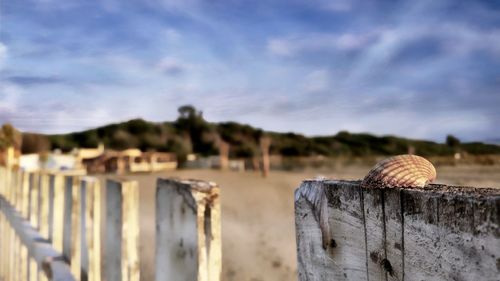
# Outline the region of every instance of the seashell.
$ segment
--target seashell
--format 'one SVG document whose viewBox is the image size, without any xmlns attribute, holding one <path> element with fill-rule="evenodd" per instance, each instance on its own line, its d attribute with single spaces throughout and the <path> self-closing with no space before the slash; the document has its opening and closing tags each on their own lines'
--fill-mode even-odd
<svg viewBox="0 0 500 281">
<path fill-rule="evenodd" d="M 436 171 L 433 165 L 429 161 L 422 157 L 414 155 L 399 155 L 383 160 L 375 165 L 368 173 L 362 181 L 362 186 L 369 187 L 422 187 L 436 179 Z"/>
</svg>

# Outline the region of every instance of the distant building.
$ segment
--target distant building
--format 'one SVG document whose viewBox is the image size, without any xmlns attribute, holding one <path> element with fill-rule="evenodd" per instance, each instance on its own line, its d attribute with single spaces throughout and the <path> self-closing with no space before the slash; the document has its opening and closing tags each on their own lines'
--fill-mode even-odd
<svg viewBox="0 0 500 281">
<path fill-rule="evenodd" d="M 167 170 L 172 170 L 177 168 L 177 162 L 176 155 L 172 153 L 152 152 L 143 152 L 138 149 L 129 149 L 121 151 L 106 150 L 101 154 L 91 158 L 83 158 L 82 163 L 83 165 L 89 173 L 116 173 L 121 174 L 129 172 L 131 173 L 138 172 L 153 172 Z"/>
<path fill-rule="evenodd" d="M 25 154 L 20 156 L 19 161 L 19 165 L 23 170 L 28 171 L 36 171 L 40 170 L 51 171 L 70 171 L 77 174 L 86 174 L 86 172 L 76 156 L 71 154 L 51 153 L 43 157 L 39 154 Z"/>
<path fill-rule="evenodd" d="M 222 165 L 221 157 L 219 156 L 197 157 L 193 154 L 188 154 L 187 160 L 185 164 L 186 168 L 199 169 L 219 169 L 223 168 Z M 239 159 L 232 159 L 227 161 L 227 166 L 230 170 L 237 171 L 245 171 L 245 160 Z"/>
</svg>

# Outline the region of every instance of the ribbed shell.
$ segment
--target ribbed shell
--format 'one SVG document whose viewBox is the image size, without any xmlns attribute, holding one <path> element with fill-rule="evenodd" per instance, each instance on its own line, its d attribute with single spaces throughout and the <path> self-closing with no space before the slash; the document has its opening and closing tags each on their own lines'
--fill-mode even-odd
<svg viewBox="0 0 500 281">
<path fill-rule="evenodd" d="M 436 178 L 436 171 L 433 165 L 429 161 L 422 157 L 413 155 L 399 155 L 384 160 L 376 164 L 368 173 L 363 180 L 362 185 L 368 187 L 372 186 L 389 187 L 423 187 L 428 183 L 434 181 Z"/>
</svg>

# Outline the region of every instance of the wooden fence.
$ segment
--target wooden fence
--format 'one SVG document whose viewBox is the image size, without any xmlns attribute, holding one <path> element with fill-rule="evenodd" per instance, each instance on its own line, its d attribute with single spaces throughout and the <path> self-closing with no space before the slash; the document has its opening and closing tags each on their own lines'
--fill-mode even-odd
<svg viewBox="0 0 500 281">
<path fill-rule="evenodd" d="M 118 180 L 107 180 L 103 191 L 97 178 L 67 173 L 24 172 L 0 166 L 0 281 L 22 280 L 95 281 L 140 280 L 139 229 L 139 187 L 136 181 Z M 220 280 L 221 268 L 220 215 L 219 189 L 215 184 L 198 181 L 157 180 L 156 213 L 156 280 L 188 280 L 211 281 Z"/>
<path fill-rule="evenodd" d="M 295 203 L 296 230 L 299 280 L 485 280 L 500 280 L 500 189 L 478 189 L 466 187 L 454 187 L 439 185 L 430 185 L 423 189 L 396 188 L 392 189 L 362 187 L 358 181 L 305 181 L 296 192 Z"/>
</svg>

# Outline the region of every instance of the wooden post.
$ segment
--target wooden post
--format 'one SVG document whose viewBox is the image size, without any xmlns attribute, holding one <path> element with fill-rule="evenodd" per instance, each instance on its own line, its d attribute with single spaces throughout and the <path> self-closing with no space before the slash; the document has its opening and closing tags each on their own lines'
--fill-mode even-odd
<svg viewBox="0 0 500 281">
<path fill-rule="evenodd" d="M 65 187 L 64 176 L 57 174 L 51 176 L 51 180 L 53 192 L 52 217 L 52 226 L 51 237 L 54 248 L 57 252 L 63 253 L 64 221 L 64 217 L 67 212 L 68 214 L 71 208 L 65 209 Z"/>
<path fill-rule="evenodd" d="M 6 252 L 6 243 L 7 245 L 6 236 L 7 236 L 6 231 L 6 224 L 4 216 L 2 212 L 0 212 L 0 254 L 4 257 L 5 257 L 9 254 Z M 4 279 L 6 277 L 5 272 L 6 274 L 6 267 L 7 259 L 0 259 L 0 278 Z M 2 181 L 1 185 L 4 185 L 4 182 Z"/>
<path fill-rule="evenodd" d="M 30 197 L 29 212 L 29 216 L 30 222 L 33 227 L 37 229 L 39 226 L 39 191 L 40 187 L 39 184 L 40 174 L 36 172 L 34 172 L 30 174 Z"/>
<path fill-rule="evenodd" d="M 19 272 L 20 274 L 20 264 L 21 242 L 18 234 L 12 228 L 13 238 L 12 243 L 13 251 L 11 256 L 13 261 L 12 268 L 13 268 L 11 280 L 20 280 Z M 17 210 L 19 210 L 21 206 L 22 181 L 22 174 L 20 170 L 16 168 L 14 171 L 14 175 L 15 179 L 14 184 L 14 196 L 13 207 Z"/>
<path fill-rule="evenodd" d="M 43 171 L 40 175 L 40 187 L 39 191 L 40 193 L 39 198 L 40 196 L 39 207 L 40 212 L 39 221 L 39 227 L 40 233 L 44 238 L 49 239 L 49 218 L 50 206 L 49 202 L 50 200 L 49 179 L 49 175 Z"/>
<path fill-rule="evenodd" d="M 107 224 L 106 235 L 105 279 L 108 281 L 140 281 L 139 241 L 139 191 L 137 181 L 122 181 L 108 180 L 106 183 L 106 220 Z"/>
<path fill-rule="evenodd" d="M 467 187 L 455 187 L 439 185 L 429 185 L 424 188 L 393 188 L 361 187 L 359 181 L 305 181 L 295 193 L 295 209 L 299 280 L 368 280 L 373 281 L 386 280 L 495 280 L 498 276 L 498 245 L 500 245 L 499 224 L 500 189 L 478 189 Z"/>
<path fill-rule="evenodd" d="M 28 248 L 24 245 L 22 245 L 20 256 L 20 260 L 21 264 L 20 263 L 21 271 L 21 272 L 19 280 L 30 280 L 28 279 L 29 275 L 29 261 Z"/>
<path fill-rule="evenodd" d="M 84 266 L 87 270 L 88 281 L 101 281 L 101 233 L 100 229 L 101 221 L 101 205 L 100 194 L 101 196 L 100 183 L 96 178 L 86 177 L 82 181 L 82 195 L 84 195 L 84 214 L 85 230 L 82 234 L 82 238 L 86 238 L 86 248 L 81 250 L 87 254 L 82 256 L 86 257 Z"/>
<path fill-rule="evenodd" d="M 0 253 L 3 257 L 4 253 L 4 239 L 5 241 L 4 234 L 4 225 L 3 221 L 4 221 L 2 212 L 0 212 Z M 2 259 L 0 259 L 0 278 L 3 279 L 4 277 L 4 262 L 6 262 Z M 1 178 L 0 181 L 0 188 L 3 188 L 3 182 Z M 2 173 L 1 169 L 0 168 L 0 173 Z"/>
<path fill-rule="evenodd" d="M 73 226 L 73 220 L 72 222 L 74 208 L 73 207 L 73 186 L 77 180 L 76 176 L 65 176 L 63 180 L 64 182 L 64 205 L 63 210 L 64 208 L 63 221 L 63 243 L 62 254 L 67 260 L 71 260 L 72 254 L 72 247 L 73 243 L 72 240 L 73 236 L 72 232 Z"/>
<path fill-rule="evenodd" d="M 218 138 L 219 153 L 220 163 L 220 169 L 223 170 L 227 170 L 229 166 L 229 151 L 230 145 L 226 142 L 224 141 L 220 138 Z"/>
<path fill-rule="evenodd" d="M 29 219 L 29 215 L 30 197 L 30 174 L 27 172 L 23 172 L 23 173 L 22 193 L 21 198 L 22 196 L 21 213 L 25 219 Z"/>
<path fill-rule="evenodd" d="M 73 275 L 77 281 L 81 280 L 82 270 L 82 245 L 81 238 L 82 224 L 81 213 L 82 209 L 80 189 L 80 181 L 78 177 L 72 177 L 72 185 L 71 219 L 71 256 L 70 261 L 71 271 Z"/>
<path fill-rule="evenodd" d="M 219 197 L 219 188 L 213 183 L 198 181 L 179 181 L 164 179 L 159 179 L 157 184 L 156 201 L 156 280 L 187 280 L 210 281 L 220 280 L 221 276 L 220 208 Z"/>
<path fill-rule="evenodd" d="M 264 136 L 260 138 L 260 145 L 262 156 L 262 175 L 263 177 L 267 177 L 269 173 L 270 169 L 269 149 L 270 149 L 271 142 L 271 138 L 266 136 Z"/>
</svg>

